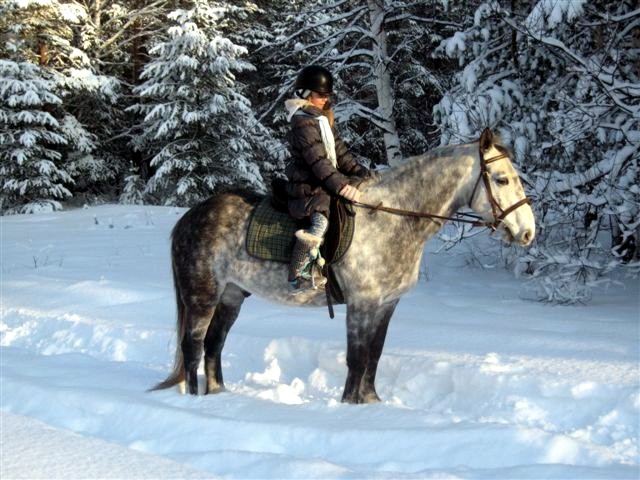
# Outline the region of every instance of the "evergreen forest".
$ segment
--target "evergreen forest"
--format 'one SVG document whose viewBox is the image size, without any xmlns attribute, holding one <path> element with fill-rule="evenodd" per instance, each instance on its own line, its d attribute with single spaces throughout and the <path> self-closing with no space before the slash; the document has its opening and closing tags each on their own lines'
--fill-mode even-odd
<svg viewBox="0 0 640 480">
<path fill-rule="evenodd" d="M 511 151 L 537 218 L 537 239 L 530 249 L 498 247 L 501 264 L 532 283 L 534 298 L 559 303 L 588 302 L 592 286 L 608 281 L 615 288 L 616 278 L 638 275 L 640 223 L 640 0 L 287 0 L 225 1 L 191 0 L 0 0 L 0 211 L 2 215 L 35 213 L 94 203 L 117 203 L 191 206 L 217 192 L 238 188 L 268 193 L 272 179 L 282 176 L 288 158 L 284 101 L 292 96 L 296 75 L 303 66 L 319 63 L 333 71 L 335 82 L 334 107 L 338 131 L 359 161 L 375 169 L 394 165 L 408 157 L 442 145 L 475 141 L 486 126 L 495 130 Z M 476 232 L 452 225 L 441 238 L 453 244 Z M 473 253 L 481 264 L 486 252 Z"/>
</svg>

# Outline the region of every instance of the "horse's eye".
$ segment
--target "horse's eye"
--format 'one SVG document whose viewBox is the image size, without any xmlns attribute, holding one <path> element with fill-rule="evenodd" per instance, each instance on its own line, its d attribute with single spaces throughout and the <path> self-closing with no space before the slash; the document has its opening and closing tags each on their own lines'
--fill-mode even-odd
<svg viewBox="0 0 640 480">
<path fill-rule="evenodd" d="M 506 177 L 500 177 L 502 178 L 498 178 L 496 181 L 498 185 L 505 186 L 509 184 L 509 179 Z"/>
</svg>

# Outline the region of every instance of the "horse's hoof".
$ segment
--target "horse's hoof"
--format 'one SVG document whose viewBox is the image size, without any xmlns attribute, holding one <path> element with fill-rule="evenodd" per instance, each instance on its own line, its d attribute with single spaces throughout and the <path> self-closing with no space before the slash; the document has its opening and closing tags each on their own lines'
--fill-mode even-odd
<svg viewBox="0 0 640 480">
<path fill-rule="evenodd" d="M 357 404 L 369 404 L 382 402 L 376 392 L 371 392 L 366 394 L 355 395 L 343 396 L 342 403 Z"/>
<path fill-rule="evenodd" d="M 346 393 L 343 393 L 341 400 L 342 403 L 352 404 L 356 404 L 360 402 L 357 400 L 359 400 L 357 395 L 352 393 L 352 394 L 347 395 Z"/>
<path fill-rule="evenodd" d="M 207 388 L 205 392 L 205 395 L 216 394 L 221 393 L 226 391 L 226 387 L 224 385 L 220 385 L 222 386 L 208 387 Z"/>
<path fill-rule="evenodd" d="M 377 403 L 381 402 L 381 400 L 377 394 L 378 393 L 372 392 L 363 396 L 360 403 L 365 403 L 369 404 L 373 403 Z"/>
</svg>

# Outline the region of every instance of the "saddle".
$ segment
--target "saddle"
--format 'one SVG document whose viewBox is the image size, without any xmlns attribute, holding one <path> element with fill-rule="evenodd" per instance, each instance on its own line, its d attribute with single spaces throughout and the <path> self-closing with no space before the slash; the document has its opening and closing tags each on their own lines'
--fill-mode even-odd
<svg viewBox="0 0 640 480">
<path fill-rule="evenodd" d="M 282 199 L 270 195 L 261 200 L 252 212 L 246 237 L 246 250 L 250 256 L 263 260 L 285 263 L 290 262 L 295 240 L 295 233 L 298 229 L 307 227 L 295 221 L 286 210 L 286 200 L 284 204 L 284 212 Z M 334 198 L 331 203 L 330 224 L 320 251 L 327 265 L 337 262 L 344 256 L 350 247 L 354 231 L 354 211 L 342 199 Z"/>
<path fill-rule="evenodd" d="M 290 262 L 295 242 L 295 232 L 301 228 L 305 228 L 309 225 L 302 225 L 290 216 L 287 209 L 286 191 L 284 191 L 284 181 L 276 180 L 272 185 L 272 194 L 267 196 L 258 203 L 251 215 L 246 238 L 246 249 L 249 255 L 258 259 L 286 263 Z M 340 260 L 347 252 L 351 244 L 355 226 L 355 212 L 351 204 L 346 202 L 341 197 L 332 197 L 330 212 L 330 224 L 320 251 L 325 261 L 323 273 L 328 280 L 326 287 L 330 315 L 333 319 L 332 299 L 339 303 L 344 303 L 344 296 L 333 271 L 332 265 Z"/>
</svg>

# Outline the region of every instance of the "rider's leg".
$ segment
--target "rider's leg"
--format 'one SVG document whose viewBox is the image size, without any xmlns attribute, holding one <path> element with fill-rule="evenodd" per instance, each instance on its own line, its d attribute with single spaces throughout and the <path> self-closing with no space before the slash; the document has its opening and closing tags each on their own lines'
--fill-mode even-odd
<svg viewBox="0 0 640 480">
<path fill-rule="evenodd" d="M 311 225 L 309 229 L 305 230 L 300 230 L 296 232 L 296 243 L 294 247 L 289 270 L 289 275 L 288 280 L 294 289 L 298 289 L 303 286 L 303 281 L 302 274 L 310 262 L 316 258 L 318 249 L 322 243 L 328 227 L 328 218 L 323 214 L 319 212 L 315 212 L 310 216 Z M 321 286 L 319 282 L 316 286 Z M 327 281 L 325 279 L 322 284 Z"/>
<path fill-rule="evenodd" d="M 297 239 L 305 239 L 308 243 L 320 245 L 323 241 L 329 225 L 329 220 L 323 213 L 317 212 L 313 212 L 310 218 L 310 227 L 306 230 L 299 230 L 296 234 Z"/>
</svg>

